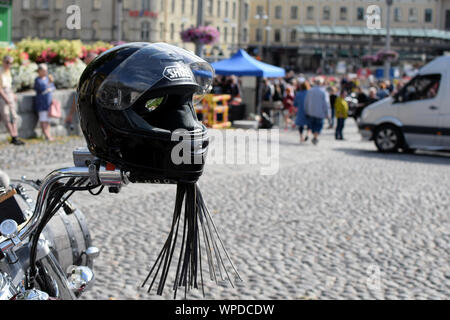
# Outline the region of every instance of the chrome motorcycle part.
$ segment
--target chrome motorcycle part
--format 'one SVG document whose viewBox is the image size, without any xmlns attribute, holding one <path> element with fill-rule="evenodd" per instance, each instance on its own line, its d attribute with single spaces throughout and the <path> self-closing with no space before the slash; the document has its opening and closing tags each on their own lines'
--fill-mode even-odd
<svg viewBox="0 0 450 320">
<path fill-rule="evenodd" d="M 70 284 L 67 278 L 66 274 L 62 269 L 58 261 L 51 251 L 45 258 L 39 261 L 41 268 L 45 269 L 45 272 L 48 277 L 54 280 L 55 284 L 58 289 L 58 293 L 56 297 L 51 298 L 57 298 L 63 300 L 74 300 L 77 298 L 73 292 Z"/>
<path fill-rule="evenodd" d="M 49 300 L 50 298 L 48 294 L 42 291 L 34 289 L 32 289 L 28 290 L 24 291 L 26 292 L 20 293 L 16 296 L 15 300 Z"/>
<path fill-rule="evenodd" d="M 0 225 L 0 233 L 5 237 L 12 240 L 14 243 L 16 245 L 20 243 L 20 239 L 17 237 L 18 233 L 18 226 L 16 222 L 16 221 L 10 219 L 3 221 Z"/>
<path fill-rule="evenodd" d="M 93 284 L 95 279 L 94 274 L 90 268 L 83 266 L 70 266 L 67 270 L 69 285 L 70 283 L 70 287 L 75 294 L 78 295 L 84 292 L 90 288 Z"/>
<path fill-rule="evenodd" d="M 11 277 L 8 275 L 4 273 L 0 273 L 0 300 L 10 300 L 16 296 L 18 292 L 18 291 L 14 286 L 12 283 Z"/>
<path fill-rule="evenodd" d="M 73 157 L 74 163 L 76 167 L 87 167 L 94 162 L 97 158 L 91 154 L 88 148 L 86 147 L 78 147 L 80 148 L 76 148 L 73 152 Z"/>
<path fill-rule="evenodd" d="M 100 256 L 100 250 L 96 247 L 90 247 L 83 253 L 90 259 L 94 259 Z"/>
<path fill-rule="evenodd" d="M 50 243 L 53 253 L 60 263 L 63 270 L 65 270 L 71 265 L 81 265 L 88 266 L 92 268 L 93 264 L 93 260 L 83 254 L 91 245 L 92 240 L 89 232 L 86 219 L 81 211 L 77 210 L 72 214 L 68 215 L 61 209 L 49 222 L 43 231 L 43 233 Z"/>
<path fill-rule="evenodd" d="M 20 240 L 17 235 L 18 235 L 18 226 L 16 222 L 16 221 L 10 219 L 3 221 L 0 225 L 0 232 L 3 236 L 11 241 L 14 245 L 7 249 L 2 252 L 6 255 L 10 264 L 14 264 L 18 262 L 18 258 L 14 251 L 15 246 L 19 245 L 21 241 Z"/>
</svg>

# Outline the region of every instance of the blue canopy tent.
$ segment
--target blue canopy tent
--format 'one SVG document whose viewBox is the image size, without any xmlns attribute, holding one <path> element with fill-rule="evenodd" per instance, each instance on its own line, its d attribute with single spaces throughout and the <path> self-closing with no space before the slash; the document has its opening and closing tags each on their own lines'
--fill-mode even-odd
<svg viewBox="0 0 450 320">
<path fill-rule="evenodd" d="M 236 53 L 231 58 L 214 63 L 212 65 L 218 75 L 252 76 L 269 78 L 272 77 L 285 77 L 285 69 L 278 67 L 265 63 L 259 61 L 250 56 L 247 52 L 241 49 Z"/>
<path fill-rule="evenodd" d="M 216 74 L 220 75 L 251 76 L 257 77 L 257 114 L 261 114 L 261 100 L 262 90 L 261 79 L 264 78 L 285 77 L 285 69 L 278 67 L 259 61 L 252 57 L 244 50 L 242 48 L 230 58 L 217 62 L 211 64 L 215 70 Z"/>
</svg>

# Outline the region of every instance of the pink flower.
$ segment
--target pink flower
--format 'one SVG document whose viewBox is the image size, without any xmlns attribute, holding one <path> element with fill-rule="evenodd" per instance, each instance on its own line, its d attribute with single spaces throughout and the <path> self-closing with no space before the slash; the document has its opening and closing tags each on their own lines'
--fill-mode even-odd
<svg viewBox="0 0 450 320">
<path fill-rule="evenodd" d="M 211 26 L 202 26 L 195 28 L 190 28 L 181 32 L 181 37 L 184 42 L 199 42 L 203 44 L 211 44 L 219 40 L 220 34 L 216 28 Z"/>
</svg>

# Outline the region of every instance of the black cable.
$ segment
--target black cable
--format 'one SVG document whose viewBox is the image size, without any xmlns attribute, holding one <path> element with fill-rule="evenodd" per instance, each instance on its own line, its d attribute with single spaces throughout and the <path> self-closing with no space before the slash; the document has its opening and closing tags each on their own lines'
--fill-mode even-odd
<svg viewBox="0 0 450 320">
<path fill-rule="evenodd" d="M 47 199 L 47 206 L 42 218 L 37 228 L 31 236 L 31 240 L 32 244 L 30 251 L 30 276 L 29 283 L 27 283 L 27 288 L 30 289 L 34 287 L 34 281 L 37 274 L 36 264 L 37 246 L 39 237 L 45 226 L 51 218 L 55 212 L 55 208 L 65 193 L 64 188 L 66 186 L 62 186 L 54 189 L 55 190 L 50 189 L 49 192 L 52 197 Z M 65 185 L 75 185 L 75 179 L 71 178 Z"/>
<path fill-rule="evenodd" d="M 32 288 L 34 285 L 34 279 L 36 275 L 36 264 L 37 246 L 40 235 L 47 224 L 50 220 L 58 211 L 68 199 L 72 196 L 75 191 L 90 191 L 94 189 L 99 187 L 98 185 L 94 186 L 90 186 L 80 187 L 76 185 L 81 185 L 89 179 L 85 178 L 80 180 L 76 183 L 74 183 L 75 179 L 71 178 L 64 186 L 59 187 L 54 190 L 48 191 L 53 194 L 53 198 L 48 200 L 49 206 L 47 207 L 42 219 L 38 227 L 35 232 L 32 236 L 32 245 L 30 255 L 30 271 L 31 275 L 30 280 L 28 284 L 28 288 Z M 61 200 L 64 195 L 68 191 L 72 191 L 62 202 Z"/>
<path fill-rule="evenodd" d="M 97 193 L 92 192 L 92 190 L 88 190 L 91 195 L 96 196 L 100 195 L 104 189 L 105 186 L 103 184 Z"/>
</svg>

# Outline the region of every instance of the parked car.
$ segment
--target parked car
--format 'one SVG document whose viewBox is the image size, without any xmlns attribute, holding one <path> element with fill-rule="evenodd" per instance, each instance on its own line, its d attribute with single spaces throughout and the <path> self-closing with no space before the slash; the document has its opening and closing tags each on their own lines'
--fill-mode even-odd
<svg viewBox="0 0 450 320">
<path fill-rule="evenodd" d="M 372 104 L 363 111 L 359 125 L 359 130 L 364 139 L 373 140 L 380 152 L 394 152 L 400 150 L 409 151 L 417 149 L 438 150 L 450 149 L 450 89 L 450 56 L 444 56 L 436 59 L 424 66 L 415 77 L 408 82 L 397 94 Z"/>
</svg>

